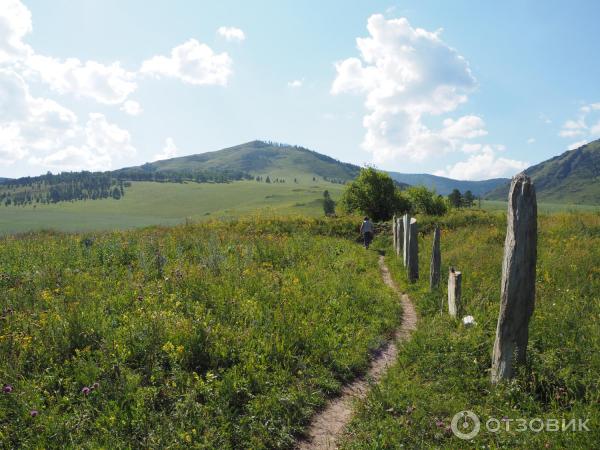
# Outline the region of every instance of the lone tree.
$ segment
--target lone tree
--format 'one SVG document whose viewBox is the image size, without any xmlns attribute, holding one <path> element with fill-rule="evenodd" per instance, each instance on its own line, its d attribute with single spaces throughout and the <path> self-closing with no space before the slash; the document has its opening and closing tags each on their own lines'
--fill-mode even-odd
<svg viewBox="0 0 600 450">
<path fill-rule="evenodd" d="M 453 191 L 448 195 L 448 199 L 451 206 L 456 208 L 460 208 L 462 205 L 462 201 L 463 201 L 461 192 L 457 189 L 453 189 Z"/>
<path fill-rule="evenodd" d="M 323 200 L 323 209 L 326 216 L 331 216 L 335 214 L 335 203 L 336 202 L 331 199 L 330 194 L 328 190 L 325 190 L 323 194 L 324 199 Z"/>
<path fill-rule="evenodd" d="M 389 220 L 394 213 L 405 212 L 410 209 L 410 203 L 402 195 L 399 189 L 395 184 L 391 177 L 386 173 L 378 171 L 373 168 L 369 167 L 361 169 L 359 176 L 347 186 L 343 194 L 341 202 L 345 210 L 349 212 L 359 212 L 368 216 L 376 221 L 380 221 Z"/>
</svg>

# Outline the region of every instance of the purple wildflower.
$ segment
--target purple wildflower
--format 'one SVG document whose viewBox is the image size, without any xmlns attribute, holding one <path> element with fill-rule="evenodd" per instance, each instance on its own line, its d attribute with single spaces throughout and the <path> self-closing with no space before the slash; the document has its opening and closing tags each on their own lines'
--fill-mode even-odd
<svg viewBox="0 0 600 450">
<path fill-rule="evenodd" d="M 441 420 L 436 420 L 436 422 L 435 422 L 437 427 L 439 428 L 443 428 L 444 426 L 444 422 Z"/>
<path fill-rule="evenodd" d="M 83 387 L 81 391 L 83 395 L 87 396 L 90 392 L 90 388 L 86 386 L 84 387 Z"/>
<path fill-rule="evenodd" d="M 8 394 L 10 394 L 13 390 L 13 389 L 12 385 L 6 384 L 8 385 L 4 385 L 3 389 L 3 393 Z"/>
<path fill-rule="evenodd" d="M 36 417 L 38 415 L 38 411 L 34 409 L 35 410 L 31 410 L 30 412 L 30 416 L 32 417 Z"/>
</svg>

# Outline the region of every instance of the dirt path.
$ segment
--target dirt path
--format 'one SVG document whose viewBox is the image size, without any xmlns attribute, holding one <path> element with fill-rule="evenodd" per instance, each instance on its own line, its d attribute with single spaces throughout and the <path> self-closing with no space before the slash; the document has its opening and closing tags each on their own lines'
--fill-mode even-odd
<svg viewBox="0 0 600 450">
<path fill-rule="evenodd" d="M 407 339 L 416 327 L 417 317 L 414 307 L 407 295 L 401 293 L 391 277 L 389 270 L 385 264 L 384 257 L 379 256 L 379 265 L 384 283 L 393 289 L 400 297 L 403 310 L 402 322 L 395 331 L 394 338 L 379 349 L 374 355 L 369 369 L 365 377 L 360 377 L 343 388 L 339 397 L 330 400 L 324 409 L 315 415 L 308 430 L 306 439 L 299 442 L 296 448 L 300 450 L 327 449 L 337 449 L 336 441 L 352 417 L 353 410 L 352 406 L 355 399 L 363 399 L 367 394 L 370 380 L 377 383 L 391 364 L 397 359 L 397 343 Z"/>
</svg>

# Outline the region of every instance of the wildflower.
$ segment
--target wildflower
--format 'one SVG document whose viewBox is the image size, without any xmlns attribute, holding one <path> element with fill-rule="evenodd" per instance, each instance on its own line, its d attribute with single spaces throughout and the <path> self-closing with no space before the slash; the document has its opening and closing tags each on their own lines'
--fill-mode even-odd
<svg viewBox="0 0 600 450">
<path fill-rule="evenodd" d="M 92 390 L 93 389 L 95 390 L 99 388 L 99 384 L 98 382 L 94 382 L 92 386 Z"/>
<path fill-rule="evenodd" d="M 38 415 L 38 411 L 34 409 L 35 410 L 31 410 L 30 412 L 30 416 L 32 417 L 36 417 Z"/>
<path fill-rule="evenodd" d="M 7 384 L 8 385 L 4 385 L 3 389 L 3 393 L 8 394 L 9 394 L 13 391 L 13 387 L 12 386 Z"/>
<path fill-rule="evenodd" d="M 438 419 L 437 421 L 436 419 L 436 423 L 435 421 L 437 427 L 439 428 L 443 428 L 444 427 L 444 423 L 443 421 Z"/>
<path fill-rule="evenodd" d="M 87 396 L 90 392 L 91 391 L 89 387 L 85 386 L 86 387 L 83 387 L 81 391 L 84 396 Z"/>
<path fill-rule="evenodd" d="M 462 318 L 463 325 L 468 326 L 476 325 L 476 321 L 475 321 L 473 316 L 469 315 L 466 316 Z"/>
</svg>

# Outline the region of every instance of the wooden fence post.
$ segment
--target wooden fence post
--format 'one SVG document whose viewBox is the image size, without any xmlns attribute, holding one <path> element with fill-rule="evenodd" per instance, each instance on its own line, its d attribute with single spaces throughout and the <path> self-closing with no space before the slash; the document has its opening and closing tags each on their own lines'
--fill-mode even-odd
<svg viewBox="0 0 600 450">
<path fill-rule="evenodd" d="M 419 279 L 418 258 L 418 226 L 416 218 L 411 218 L 410 223 L 408 237 L 409 235 L 409 241 L 407 244 L 408 248 L 407 265 L 407 272 L 408 278 L 410 282 L 414 282 Z"/>
<path fill-rule="evenodd" d="M 432 252 L 430 268 L 430 287 L 431 291 L 432 291 L 439 287 L 440 277 L 441 273 L 441 260 L 440 237 L 440 229 L 437 225 L 434 231 Z"/>
<path fill-rule="evenodd" d="M 396 250 L 396 256 L 398 257 L 400 256 L 402 251 L 403 251 L 403 222 L 402 218 L 399 217 L 395 220 L 397 220 L 397 224 L 396 228 L 397 234 L 396 241 L 397 245 Z"/>
<path fill-rule="evenodd" d="M 394 213 L 392 220 L 392 226 L 393 242 L 393 246 L 394 252 L 396 252 L 397 246 L 397 227 L 396 216 Z"/>
<path fill-rule="evenodd" d="M 403 215 L 403 263 L 406 268 L 408 261 L 408 247 L 410 228 L 410 220 L 408 214 Z"/>
<path fill-rule="evenodd" d="M 451 267 L 449 271 L 448 284 L 448 311 L 451 316 L 456 317 L 462 315 L 462 296 L 461 292 L 462 286 L 462 273 L 457 271 L 452 267 Z"/>
<path fill-rule="evenodd" d="M 537 206 L 535 188 L 530 178 L 523 173 L 514 177 L 511 184 L 508 200 L 507 225 L 502 272 L 500 309 L 493 352 L 491 377 L 493 383 L 514 377 L 515 356 L 517 365 L 525 362 L 528 339 L 528 329 L 529 321 L 534 309 L 537 250 Z"/>
</svg>

